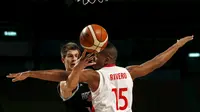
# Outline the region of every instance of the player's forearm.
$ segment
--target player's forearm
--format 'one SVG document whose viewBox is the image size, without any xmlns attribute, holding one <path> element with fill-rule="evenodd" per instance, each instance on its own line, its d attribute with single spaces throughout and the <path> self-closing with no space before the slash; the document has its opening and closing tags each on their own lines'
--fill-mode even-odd
<svg viewBox="0 0 200 112">
<path fill-rule="evenodd" d="M 67 82 L 67 87 L 72 89 L 72 90 L 76 88 L 78 83 L 79 83 L 80 78 L 79 80 L 81 72 L 81 71 L 82 70 L 74 68 L 69 76 L 68 75 Z"/>
<path fill-rule="evenodd" d="M 171 58 L 172 58 L 173 55 L 178 51 L 179 47 L 177 43 L 173 45 L 166 50 L 155 57 L 150 61 L 153 61 L 154 63 L 154 67 L 157 68 L 161 67 L 162 66 Z"/>
<path fill-rule="evenodd" d="M 40 70 L 38 71 L 30 71 L 30 73 L 29 77 L 34 78 L 35 78 L 43 80 L 51 81 L 58 82 L 66 80 L 68 75 L 71 73 L 64 70 Z"/>
</svg>

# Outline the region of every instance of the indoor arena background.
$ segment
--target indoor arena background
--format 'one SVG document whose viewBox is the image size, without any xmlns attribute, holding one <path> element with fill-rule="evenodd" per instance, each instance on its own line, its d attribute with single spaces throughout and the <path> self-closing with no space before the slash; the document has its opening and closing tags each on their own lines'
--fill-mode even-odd
<svg viewBox="0 0 200 112">
<path fill-rule="evenodd" d="M 2 3 L 1 2 L 0 30 L 0 87 L 0 112 L 65 112 L 65 107 L 56 90 L 57 83 L 34 79 L 30 79 L 20 82 L 13 83 L 5 77 L 10 73 L 31 70 L 58 69 L 65 69 L 60 58 L 60 45 L 66 42 L 73 41 L 79 43 L 79 34 L 84 27 L 89 24 L 98 24 L 103 26 L 108 32 L 110 41 L 115 44 L 119 52 L 118 65 L 125 66 L 133 64 L 140 64 L 152 58 L 166 49 L 176 42 L 181 37 L 194 34 L 194 40 L 188 43 L 175 54 L 172 59 L 159 69 L 144 77 L 136 79 L 134 83 L 134 97 L 133 108 L 135 112 L 200 112 L 200 91 L 199 87 L 200 83 L 199 77 L 200 73 L 200 62 L 199 57 L 189 57 L 188 54 L 193 53 L 200 52 L 200 19 L 198 10 L 200 10 L 199 2 L 168 2 L 170 1 L 150 2 L 140 1 L 124 2 L 120 1 L 114 2 L 114 0 L 102 3 L 102 4 L 96 2 L 94 5 L 82 5 L 82 3 L 73 3 L 69 5 L 63 0 L 32 0 Z"/>
</svg>

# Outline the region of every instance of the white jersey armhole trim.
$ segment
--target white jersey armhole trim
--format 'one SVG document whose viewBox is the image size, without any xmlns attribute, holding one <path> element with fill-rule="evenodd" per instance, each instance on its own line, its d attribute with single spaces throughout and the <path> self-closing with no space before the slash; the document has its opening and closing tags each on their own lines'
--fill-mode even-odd
<svg viewBox="0 0 200 112">
<path fill-rule="evenodd" d="M 98 72 L 100 78 L 99 83 L 99 85 L 96 91 L 92 92 L 91 90 L 92 96 L 96 97 L 96 95 L 100 92 L 103 85 L 102 82 L 103 82 L 103 78 L 102 74 L 98 69 L 97 73 Z"/>
<path fill-rule="evenodd" d="M 78 90 L 79 89 L 79 85 L 78 83 L 75 91 L 74 90 L 71 96 L 67 98 L 64 98 L 60 93 L 60 82 L 57 87 L 57 88 L 59 95 L 63 101 L 66 101 L 72 98 Z"/>
</svg>

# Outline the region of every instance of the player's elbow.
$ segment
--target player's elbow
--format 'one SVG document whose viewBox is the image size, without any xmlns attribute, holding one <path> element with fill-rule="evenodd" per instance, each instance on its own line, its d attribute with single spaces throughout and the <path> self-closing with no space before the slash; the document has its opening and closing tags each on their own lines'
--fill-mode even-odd
<svg viewBox="0 0 200 112">
<path fill-rule="evenodd" d="M 140 76 L 145 76 L 149 74 L 154 71 L 154 69 L 151 69 L 144 71 L 140 73 Z"/>
<path fill-rule="evenodd" d="M 136 74 L 137 77 L 141 77 L 145 76 L 151 72 L 152 71 L 144 70 L 142 71 L 136 72 L 137 76 Z"/>
<path fill-rule="evenodd" d="M 71 96 L 70 92 L 61 91 L 63 92 L 59 92 L 61 93 L 60 96 L 64 99 L 68 99 L 70 96 L 71 98 Z"/>
<path fill-rule="evenodd" d="M 70 97 L 71 97 L 72 93 L 73 88 L 72 90 L 72 88 L 68 87 L 66 81 L 64 81 L 60 83 L 60 94 L 62 98 L 67 99 Z"/>
<path fill-rule="evenodd" d="M 162 65 L 163 67 L 163 61 L 159 59 L 156 58 L 152 60 L 151 63 L 146 66 L 144 65 L 140 65 L 139 68 L 141 72 L 140 74 L 143 76 L 147 75 L 157 69 L 161 67 Z"/>
<path fill-rule="evenodd" d="M 155 70 L 155 68 L 153 67 L 146 68 L 146 67 L 139 66 L 138 69 L 135 70 L 136 77 L 142 77 L 147 75 Z"/>
</svg>

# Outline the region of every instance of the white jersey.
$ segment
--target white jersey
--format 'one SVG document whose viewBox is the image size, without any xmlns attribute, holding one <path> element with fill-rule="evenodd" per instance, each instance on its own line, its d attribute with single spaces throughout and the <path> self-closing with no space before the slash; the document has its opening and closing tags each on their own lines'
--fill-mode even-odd
<svg viewBox="0 0 200 112">
<path fill-rule="evenodd" d="M 92 96 L 92 101 L 95 112 L 132 112 L 132 97 L 133 81 L 130 74 L 127 70 L 126 68 L 121 67 L 113 65 L 114 66 L 107 66 L 102 68 L 102 69 L 96 71 L 98 72 L 100 76 L 100 80 L 98 89 L 94 92 L 91 92 Z"/>
</svg>

